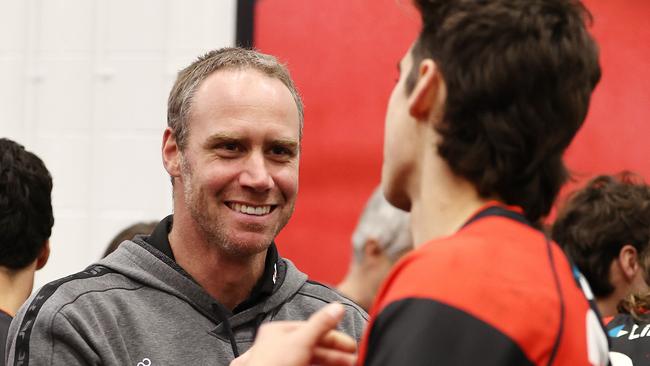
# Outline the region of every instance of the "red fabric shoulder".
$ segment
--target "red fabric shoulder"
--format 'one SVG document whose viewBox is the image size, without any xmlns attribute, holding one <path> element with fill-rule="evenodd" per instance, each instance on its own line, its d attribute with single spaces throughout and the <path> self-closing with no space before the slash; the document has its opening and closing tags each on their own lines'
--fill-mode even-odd
<svg viewBox="0 0 650 366">
<path fill-rule="evenodd" d="M 427 298 L 442 302 L 466 312 L 491 325 L 517 342 L 531 360 L 539 364 L 548 361 L 560 324 L 560 301 L 549 257 L 547 240 L 542 233 L 523 224 L 504 217 L 493 216 L 480 219 L 452 236 L 427 243 L 410 253 L 397 264 L 382 287 L 371 312 L 373 319 L 388 304 L 406 298 Z M 585 329 L 585 319 L 589 306 L 581 291 L 576 284 L 569 264 L 559 247 L 552 243 L 553 256 L 560 281 L 566 307 L 571 308 L 566 315 L 564 332 L 580 340 L 571 343 L 571 357 L 576 361 L 586 358 L 587 351 Z"/>
</svg>

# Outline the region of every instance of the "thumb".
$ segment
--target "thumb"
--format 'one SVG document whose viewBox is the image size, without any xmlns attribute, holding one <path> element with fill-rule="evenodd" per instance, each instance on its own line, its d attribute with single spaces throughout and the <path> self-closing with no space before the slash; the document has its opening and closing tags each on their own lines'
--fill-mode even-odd
<svg viewBox="0 0 650 366">
<path fill-rule="evenodd" d="M 231 360 L 230 366 L 242 366 L 246 365 L 249 359 L 250 359 L 251 351 L 250 349 L 232 361 Z"/>
<path fill-rule="evenodd" d="M 311 347 L 316 345 L 320 338 L 321 338 L 328 332 L 334 329 L 344 316 L 344 307 L 339 303 L 331 303 L 321 309 L 312 315 L 308 320 L 306 326 L 301 328 L 299 331 L 302 338 L 306 341 L 307 345 Z"/>
</svg>

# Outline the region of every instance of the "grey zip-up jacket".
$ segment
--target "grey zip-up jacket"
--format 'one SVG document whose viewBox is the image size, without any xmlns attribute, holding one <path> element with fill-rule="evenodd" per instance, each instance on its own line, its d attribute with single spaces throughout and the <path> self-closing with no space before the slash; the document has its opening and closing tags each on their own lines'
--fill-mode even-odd
<svg viewBox="0 0 650 366">
<path fill-rule="evenodd" d="M 324 285 L 310 281 L 288 260 L 281 258 L 276 262 L 276 279 L 269 297 L 249 308 L 235 314 L 223 307 L 173 261 L 143 240 L 126 241 L 111 255 L 81 272 L 50 283 L 31 297 L 18 313 L 10 328 L 7 355 L 7 365 L 124 365 L 141 366 L 183 365 L 227 365 L 239 353 L 244 353 L 251 345 L 260 323 L 278 320 L 302 320 L 329 302 L 338 301 L 345 305 L 347 312 L 338 329 L 359 340 L 367 320 L 367 315 L 361 308 Z"/>
</svg>

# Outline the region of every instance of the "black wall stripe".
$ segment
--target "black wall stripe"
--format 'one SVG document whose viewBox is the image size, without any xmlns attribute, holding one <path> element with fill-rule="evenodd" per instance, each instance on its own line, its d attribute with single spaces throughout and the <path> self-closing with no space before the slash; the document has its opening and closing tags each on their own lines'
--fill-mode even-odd
<svg viewBox="0 0 650 366">
<path fill-rule="evenodd" d="M 60 286 L 68 282 L 78 279 L 84 279 L 102 276 L 109 273 L 115 273 L 111 269 L 98 265 L 94 265 L 81 272 L 68 276 L 50 283 L 44 286 L 33 300 L 30 306 L 24 316 L 16 338 L 16 342 L 14 356 L 14 366 L 26 366 L 29 364 L 30 338 L 35 320 L 40 310 L 44 304 L 56 291 Z"/>
<path fill-rule="evenodd" d="M 254 48 L 254 17 L 256 0 L 237 0 L 237 15 L 236 38 L 236 45 L 241 47 L 250 48 Z"/>
</svg>

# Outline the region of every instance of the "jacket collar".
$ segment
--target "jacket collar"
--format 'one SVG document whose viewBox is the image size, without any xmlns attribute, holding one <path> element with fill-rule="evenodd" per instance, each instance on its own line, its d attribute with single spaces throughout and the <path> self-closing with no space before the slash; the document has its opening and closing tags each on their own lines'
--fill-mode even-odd
<svg viewBox="0 0 650 366">
<path fill-rule="evenodd" d="M 276 245 L 273 243 L 268 247 L 264 271 L 261 277 L 253 288 L 249 297 L 237 306 L 232 312 L 236 314 L 253 306 L 263 301 L 272 294 L 276 283 L 277 275 L 277 268 L 279 257 Z M 173 215 L 169 215 L 160 221 L 150 236 L 144 236 L 142 239 L 170 260 L 175 263 L 175 258 L 169 242 L 168 235 L 170 233 L 173 223 Z M 189 275 L 184 271 L 184 275 Z"/>
</svg>

